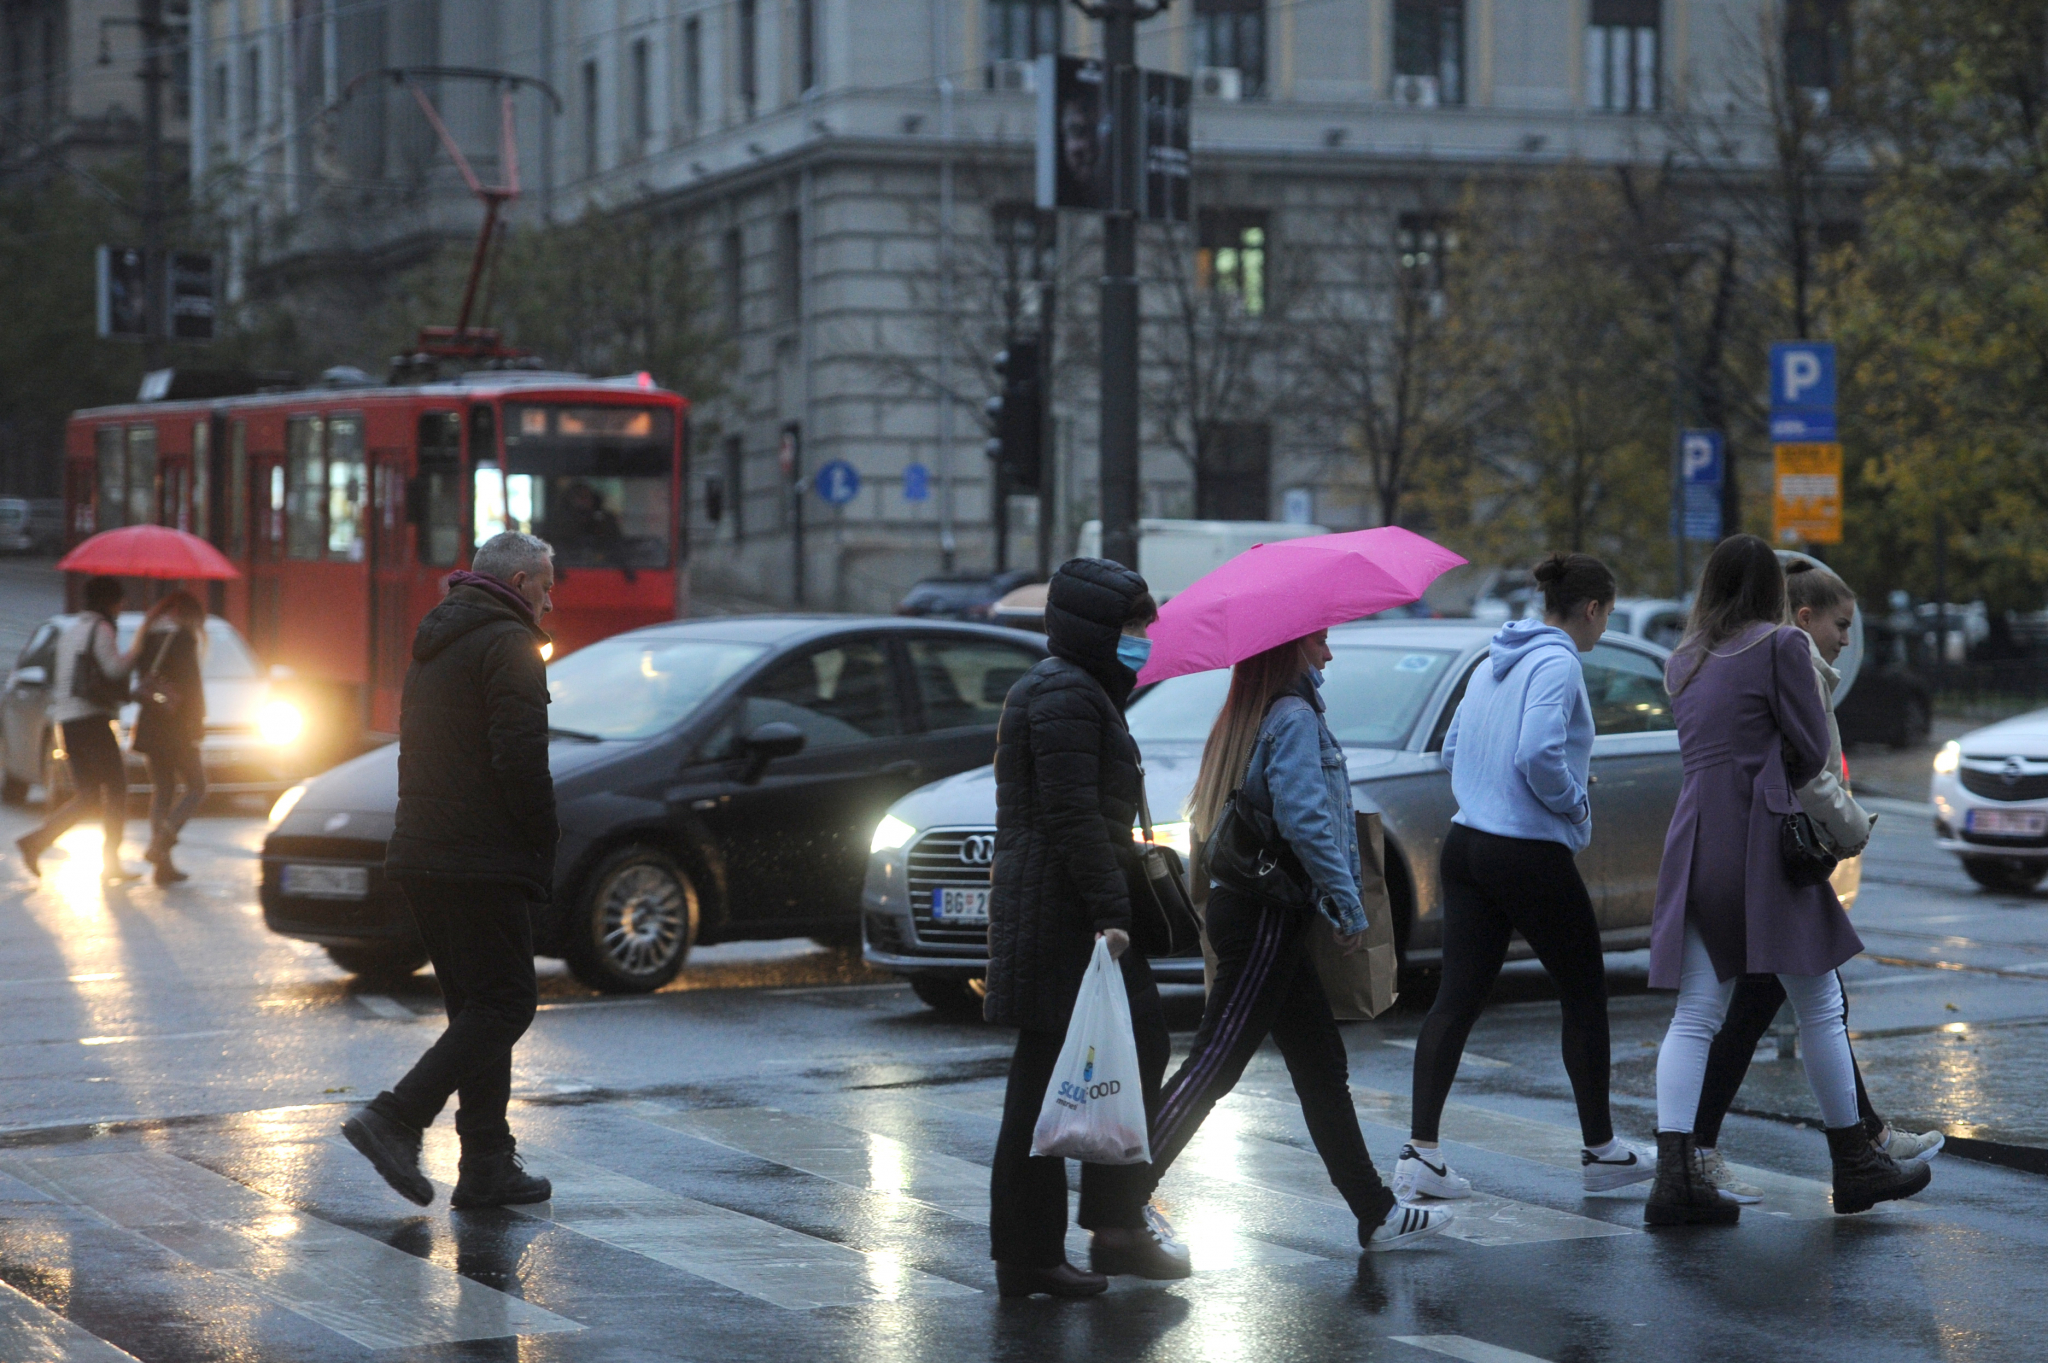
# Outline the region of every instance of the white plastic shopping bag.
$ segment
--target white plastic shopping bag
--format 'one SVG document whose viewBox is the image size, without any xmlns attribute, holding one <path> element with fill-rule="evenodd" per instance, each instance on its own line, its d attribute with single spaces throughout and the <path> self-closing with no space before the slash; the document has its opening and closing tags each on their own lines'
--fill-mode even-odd
<svg viewBox="0 0 2048 1363">
<path fill-rule="evenodd" d="M 1066 1157 L 1109 1166 L 1150 1162 L 1148 1129 L 1127 994 L 1122 976 L 1103 939 L 1097 938 L 1090 966 L 1083 978 L 1066 1037 L 1034 1131 L 1031 1155 Z"/>
</svg>

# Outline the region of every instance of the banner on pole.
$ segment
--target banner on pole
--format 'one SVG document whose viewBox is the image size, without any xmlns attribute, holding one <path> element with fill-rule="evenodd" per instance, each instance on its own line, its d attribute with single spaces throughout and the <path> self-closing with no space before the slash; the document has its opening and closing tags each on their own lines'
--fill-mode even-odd
<svg viewBox="0 0 2048 1363">
<path fill-rule="evenodd" d="M 1774 446 L 1774 539 L 1781 544 L 1835 544 L 1842 540 L 1842 446 L 1837 443 L 1805 443 Z"/>
</svg>

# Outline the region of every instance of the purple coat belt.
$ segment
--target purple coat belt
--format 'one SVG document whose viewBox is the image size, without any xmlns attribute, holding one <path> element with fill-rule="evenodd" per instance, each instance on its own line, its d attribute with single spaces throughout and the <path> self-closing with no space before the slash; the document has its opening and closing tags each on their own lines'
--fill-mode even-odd
<svg viewBox="0 0 2048 1363">
<path fill-rule="evenodd" d="M 1826 710 L 1816 687 L 1807 638 L 1795 628 L 1758 625 L 1705 656 L 1683 649 L 1666 666 L 1685 774 L 1661 862 L 1653 924 L 1649 984 L 1657 989 L 1678 987 L 1688 917 L 1702 935 L 1720 980 L 1746 973 L 1816 975 L 1832 970 L 1863 949 L 1831 886 L 1794 886 L 1783 872 L 1779 836 L 1783 816 L 1801 810 L 1795 792 L 1819 773 L 1830 753 Z"/>
</svg>

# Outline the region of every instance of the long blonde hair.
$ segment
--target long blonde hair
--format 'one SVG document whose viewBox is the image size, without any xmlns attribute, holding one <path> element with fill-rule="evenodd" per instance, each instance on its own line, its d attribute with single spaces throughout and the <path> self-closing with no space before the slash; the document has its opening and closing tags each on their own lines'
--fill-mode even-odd
<svg viewBox="0 0 2048 1363">
<path fill-rule="evenodd" d="M 1201 847 L 1214 827 L 1230 794 L 1241 783 L 1263 720 L 1275 700 L 1295 686 L 1310 667 L 1305 639 L 1297 638 L 1234 664 L 1229 692 L 1207 738 L 1196 782 L 1185 812 L 1193 826 L 1193 845 Z"/>
</svg>

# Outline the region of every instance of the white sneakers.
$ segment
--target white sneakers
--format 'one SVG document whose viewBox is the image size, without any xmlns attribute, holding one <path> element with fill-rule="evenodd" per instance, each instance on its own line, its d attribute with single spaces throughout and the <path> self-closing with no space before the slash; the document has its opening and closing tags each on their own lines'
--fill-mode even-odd
<svg viewBox="0 0 2048 1363">
<path fill-rule="evenodd" d="M 1598 1151 L 1582 1148 L 1582 1176 L 1584 1190 L 1590 1193 L 1605 1192 L 1654 1179 L 1656 1172 L 1655 1155 L 1616 1139 Z"/>
<path fill-rule="evenodd" d="M 1450 1169 L 1439 1150 L 1418 1151 L 1412 1144 L 1404 1144 L 1396 1164 L 1391 1186 L 1397 1198 L 1404 1203 L 1422 1197 L 1450 1200 L 1469 1198 L 1472 1190 L 1470 1182 Z"/>
<path fill-rule="evenodd" d="M 1903 1131 L 1894 1127 L 1883 1147 L 1884 1151 L 1895 1161 L 1902 1164 L 1910 1162 L 1930 1163 L 1945 1145 L 1945 1135 L 1937 1130 L 1916 1134 Z"/>
<path fill-rule="evenodd" d="M 1762 1200 L 1762 1190 L 1741 1180 L 1728 1165 L 1716 1148 L 1715 1150 L 1699 1150 L 1702 1173 L 1706 1181 L 1717 1189 L 1722 1199 L 1742 1205 L 1754 1205 Z"/>
<path fill-rule="evenodd" d="M 1455 1218 L 1449 1210 L 1420 1207 L 1397 1201 L 1381 1224 L 1368 1235 L 1361 1236 L 1364 1249 L 1374 1252 L 1391 1250 L 1445 1230 Z"/>
</svg>

